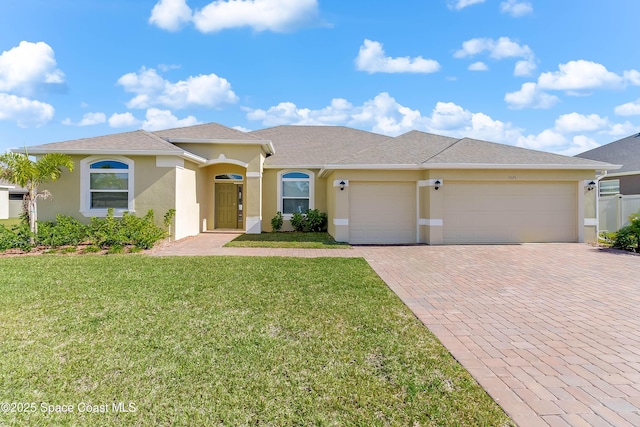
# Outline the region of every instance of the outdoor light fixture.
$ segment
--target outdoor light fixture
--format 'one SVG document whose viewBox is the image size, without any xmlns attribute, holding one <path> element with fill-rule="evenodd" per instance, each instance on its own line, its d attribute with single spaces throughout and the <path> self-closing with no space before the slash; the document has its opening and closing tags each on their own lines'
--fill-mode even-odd
<svg viewBox="0 0 640 427">
<path fill-rule="evenodd" d="M 587 185 L 587 190 L 590 191 L 594 190 L 595 188 L 596 183 L 594 181 L 590 181 Z"/>
<path fill-rule="evenodd" d="M 340 190 L 343 191 L 345 187 L 346 183 L 343 181 L 342 180 L 339 184 L 340 186 Z"/>
<path fill-rule="evenodd" d="M 441 184 L 441 181 L 439 180 L 437 180 L 434 182 L 435 190 L 438 190 Z"/>
</svg>

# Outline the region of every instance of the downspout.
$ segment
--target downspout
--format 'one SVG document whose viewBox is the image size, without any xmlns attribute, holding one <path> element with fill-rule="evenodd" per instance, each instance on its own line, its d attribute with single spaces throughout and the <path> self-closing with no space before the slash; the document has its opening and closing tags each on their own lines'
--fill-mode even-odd
<svg viewBox="0 0 640 427">
<path fill-rule="evenodd" d="M 607 176 L 607 170 L 603 170 L 601 175 L 597 175 L 595 180 L 596 186 L 595 190 L 596 190 L 595 198 L 596 200 L 596 220 L 597 218 L 596 225 L 596 244 L 599 240 L 600 232 L 600 225 L 599 227 L 600 222 L 599 199 L 600 198 L 599 193 L 599 184 L 602 179 Z"/>
</svg>

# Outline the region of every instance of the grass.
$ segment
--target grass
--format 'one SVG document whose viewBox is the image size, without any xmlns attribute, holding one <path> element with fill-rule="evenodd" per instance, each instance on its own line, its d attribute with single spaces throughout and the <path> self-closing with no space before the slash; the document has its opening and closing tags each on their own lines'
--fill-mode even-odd
<svg viewBox="0 0 640 427">
<path fill-rule="evenodd" d="M 336 242 L 332 236 L 325 232 L 271 232 L 273 233 L 250 234 L 244 234 L 239 236 L 224 246 L 229 247 L 254 247 L 277 248 L 312 248 L 335 249 L 340 249 L 351 248 L 347 243 Z"/>
<path fill-rule="evenodd" d="M 29 257 L 0 259 L 0 402 L 35 402 L 35 413 L 0 413 L 0 425 L 60 426 L 83 425 L 107 426 L 124 425 L 278 425 L 342 425 L 499 426 L 513 423 L 387 287 L 362 259 L 317 258 L 155 257 L 114 255 L 109 257 Z M 42 413 L 49 405 L 73 405 L 74 413 Z M 88 405 L 106 405 L 106 413 L 79 412 Z M 112 402 L 136 412 L 114 412 Z"/>
<path fill-rule="evenodd" d="M 7 219 L 0 219 L 0 225 L 3 225 L 9 228 L 12 226 L 21 224 L 20 223 L 20 218 L 11 218 Z"/>
</svg>

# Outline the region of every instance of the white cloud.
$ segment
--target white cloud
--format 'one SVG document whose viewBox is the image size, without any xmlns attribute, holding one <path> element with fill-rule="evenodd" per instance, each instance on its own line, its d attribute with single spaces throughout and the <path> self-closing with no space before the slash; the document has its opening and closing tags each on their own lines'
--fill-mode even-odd
<svg viewBox="0 0 640 427">
<path fill-rule="evenodd" d="M 432 73 L 436 72 L 440 69 L 440 65 L 437 61 L 430 59 L 425 59 L 420 56 L 414 58 L 406 57 L 391 58 L 386 56 L 381 43 L 365 39 L 363 44 L 360 48 L 359 53 L 355 61 L 357 70 L 373 73 L 381 72 L 386 73 Z"/>
<path fill-rule="evenodd" d="M 214 74 L 193 76 L 175 83 L 170 82 L 161 77 L 154 69 L 147 69 L 143 67 L 139 72 L 123 75 L 117 82 L 124 87 L 125 91 L 137 95 L 127 103 L 127 108 L 139 108 L 143 109 L 158 106 L 162 106 L 177 109 L 186 108 L 192 106 L 200 106 L 216 108 L 226 104 L 232 104 L 237 102 L 238 98 L 231 88 L 231 84 L 225 79 Z"/>
<path fill-rule="evenodd" d="M 526 108 L 545 109 L 551 108 L 560 101 L 557 96 L 548 94 L 542 91 L 541 92 L 535 82 L 523 83 L 520 90 L 518 91 L 507 93 L 504 98 L 505 101 L 510 109 L 522 109 Z"/>
<path fill-rule="evenodd" d="M 635 70 L 625 72 L 628 77 L 628 79 L 615 73 L 608 71 L 604 65 L 590 61 L 582 60 L 578 60 L 559 65 L 559 70 L 555 72 L 546 72 L 541 74 L 538 79 L 538 85 L 543 89 L 569 91 L 579 91 L 595 89 L 622 88 L 628 82 L 634 84 Z"/>
<path fill-rule="evenodd" d="M 317 0 L 233 0 L 229 1 L 215 0 L 194 13 L 193 21 L 197 29 L 204 33 L 217 32 L 225 29 L 243 27 L 250 27 L 256 31 L 288 32 L 307 24 L 316 21 L 319 13 Z"/>
<path fill-rule="evenodd" d="M 520 134 L 519 129 L 513 129 L 510 124 L 495 120 L 483 113 L 473 113 L 453 103 L 438 102 L 430 115 L 424 115 L 419 111 L 400 104 L 387 93 L 381 93 L 359 106 L 355 106 L 344 99 L 334 99 L 328 107 L 316 110 L 301 108 L 290 102 L 284 102 L 265 110 L 246 110 L 248 119 L 261 121 L 264 126 L 289 124 L 300 125 L 346 125 L 389 135 L 397 135 L 414 129 L 457 137 L 467 136 L 512 144 Z"/>
<path fill-rule="evenodd" d="M 558 132 L 565 133 L 592 132 L 606 128 L 609 124 L 609 120 L 596 114 L 585 115 L 574 112 L 569 114 L 565 114 L 558 117 L 555 122 L 555 128 Z"/>
<path fill-rule="evenodd" d="M 524 148 L 551 152 L 568 156 L 572 156 L 597 147 L 600 145 L 594 139 L 584 135 L 577 135 L 570 139 L 559 133 L 553 130 L 547 129 L 536 135 L 522 136 L 518 138 L 517 145 Z"/>
<path fill-rule="evenodd" d="M 234 126 L 231 128 L 238 130 L 242 132 L 250 132 L 253 130 L 237 125 L 239 126 Z"/>
<path fill-rule="evenodd" d="M 517 62 L 514 71 L 514 75 L 519 76 L 526 76 L 531 74 L 536 68 L 535 59 L 535 55 L 528 45 L 521 45 L 507 37 L 500 37 L 499 39 L 483 38 L 477 38 L 468 40 L 462 43 L 462 48 L 453 53 L 455 58 L 463 58 L 472 57 L 481 54 L 487 54 L 491 58 L 498 60 L 510 58 L 521 58 L 525 59 Z"/>
<path fill-rule="evenodd" d="M 19 127 L 24 128 L 31 126 L 39 127 L 47 123 L 53 118 L 55 110 L 50 104 L 44 103 L 39 101 L 4 93 L 0 93 L 0 120 L 15 121 Z"/>
<path fill-rule="evenodd" d="M 132 113 L 128 112 L 123 113 L 114 113 L 108 120 L 110 127 L 115 128 L 130 127 L 139 126 L 143 123 L 134 117 Z"/>
<path fill-rule="evenodd" d="M 614 111 L 616 115 L 627 116 L 640 115 L 640 98 L 635 101 L 626 103 L 615 107 Z"/>
<path fill-rule="evenodd" d="M 533 12 L 533 8 L 531 3 L 522 1 L 514 0 L 508 0 L 500 3 L 500 10 L 502 13 L 506 13 L 514 17 L 520 17 L 529 14 Z"/>
<path fill-rule="evenodd" d="M 192 18 L 192 9 L 187 5 L 186 0 L 160 0 L 153 8 L 148 22 L 157 26 L 162 29 L 170 31 L 176 31 L 180 29 L 186 24 L 190 22 Z"/>
<path fill-rule="evenodd" d="M 105 123 L 106 121 L 106 114 L 99 112 L 95 113 L 94 111 L 89 113 L 85 113 L 80 121 L 76 123 L 73 123 L 70 118 L 67 118 L 62 121 L 62 124 L 67 125 L 80 126 L 80 127 L 84 126 L 88 126 Z"/>
<path fill-rule="evenodd" d="M 194 116 L 189 116 L 183 119 L 179 119 L 168 110 L 162 110 L 155 108 L 149 108 L 146 113 L 146 119 L 142 124 L 142 129 L 149 131 L 156 131 L 171 128 L 192 126 L 200 123 Z"/>
<path fill-rule="evenodd" d="M 495 59 L 500 59 L 516 57 L 527 58 L 525 59 L 533 58 L 534 55 L 531 49 L 526 45 L 521 45 L 507 37 L 501 37 L 496 40 L 488 38 L 477 38 L 464 41 L 461 49 L 455 52 L 454 57 L 459 58 L 464 58 L 487 52 L 489 56 Z"/>
<path fill-rule="evenodd" d="M 514 70 L 514 75 L 523 77 L 524 76 L 530 76 L 535 70 L 537 66 L 533 60 L 521 60 L 516 63 Z"/>
<path fill-rule="evenodd" d="M 469 70 L 474 71 L 486 71 L 489 69 L 487 65 L 483 62 L 478 61 L 480 62 L 475 62 L 469 65 L 468 68 Z"/>
<path fill-rule="evenodd" d="M 466 7 L 476 4 L 482 3 L 486 0 L 447 0 L 447 4 L 449 8 L 449 9 L 456 10 L 460 10 Z"/>
<path fill-rule="evenodd" d="M 7 51 L 3 51 L 0 55 L 0 91 L 18 91 L 30 93 L 35 86 L 41 84 L 52 85 L 65 83 L 65 74 L 59 68 L 58 70 L 54 50 L 47 44 L 43 42 L 32 43 L 32 42 L 23 41 L 17 46 Z"/>
</svg>

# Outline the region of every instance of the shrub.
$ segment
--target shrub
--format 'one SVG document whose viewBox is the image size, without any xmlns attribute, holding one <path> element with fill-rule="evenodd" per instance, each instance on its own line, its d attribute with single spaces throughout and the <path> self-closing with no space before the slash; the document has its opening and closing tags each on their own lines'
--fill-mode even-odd
<svg viewBox="0 0 640 427">
<path fill-rule="evenodd" d="M 292 216 L 291 221 L 290 219 L 291 224 L 295 231 L 301 232 L 308 231 L 304 229 L 306 225 L 306 220 L 304 215 L 298 212 L 295 212 Z"/>
<path fill-rule="evenodd" d="M 308 210 L 306 216 L 307 225 L 308 231 L 315 232 L 319 232 L 326 231 L 327 227 L 328 218 L 327 213 L 321 212 L 317 209 L 312 210 Z"/>
<path fill-rule="evenodd" d="M 316 209 L 312 210 L 308 210 L 305 215 L 297 212 L 292 215 L 291 224 L 295 231 L 302 232 L 317 232 L 326 231 L 327 227 L 328 218 L 327 214 Z"/>
<path fill-rule="evenodd" d="M 114 218 L 112 209 L 109 209 L 107 216 L 104 218 L 92 218 L 89 228 L 89 238 L 93 244 L 103 248 L 132 245 L 136 246 L 142 249 L 150 249 L 158 241 L 168 236 L 167 231 L 155 224 L 154 215 L 153 210 L 149 210 L 145 216 L 139 218 L 124 211 L 122 218 Z M 172 215 L 165 215 L 165 224 L 171 221 Z"/>
<path fill-rule="evenodd" d="M 272 230 L 276 232 L 280 231 L 283 225 L 283 216 L 282 214 L 279 210 L 271 220 L 271 222 Z"/>
<path fill-rule="evenodd" d="M 30 242 L 30 233 L 29 226 L 21 223 L 20 225 L 14 226 L 10 229 L 0 224 L 0 251 L 17 248 L 26 251 L 31 250 L 32 246 Z"/>
<path fill-rule="evenodd" d="M 638 252 L 640 251 L 640 212 L 630 216 L 630 225 L 624 227 L 617 231 L 613 239 L 612 246 L 615 248 L 631 251 Z"/>
<path fill-rule="evenodd" d="M 65 246 L 67 245 L 76 246 L 88 238 L 88 227 L 72 217 L 63 215 L 56 215 L 56 222 L 38 222 L 38 231 L 37 242 L 42 245 L 53 247 Z"/>
</svg>

